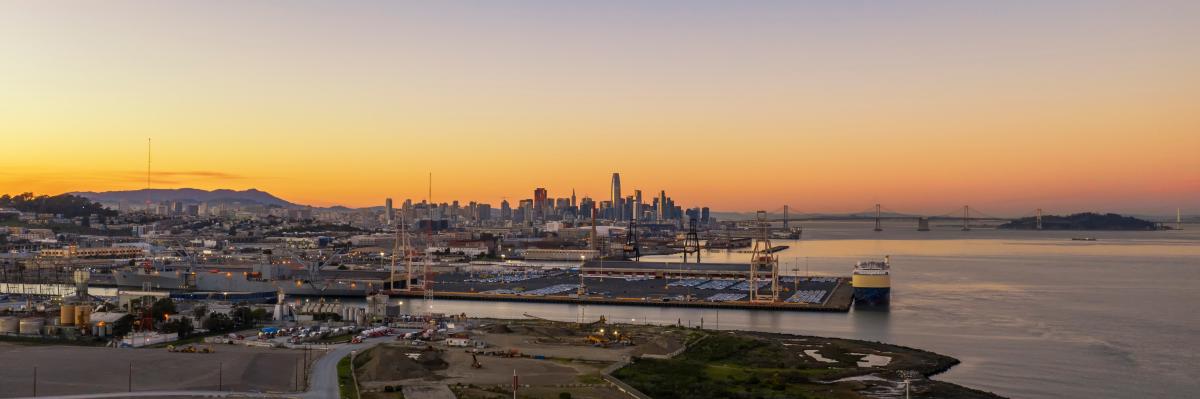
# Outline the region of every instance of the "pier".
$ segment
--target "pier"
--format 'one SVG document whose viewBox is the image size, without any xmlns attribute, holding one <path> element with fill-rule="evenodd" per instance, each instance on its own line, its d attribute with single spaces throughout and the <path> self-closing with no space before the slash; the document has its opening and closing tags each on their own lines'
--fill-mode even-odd
<svg viewBox="0 0 1200 399">
<path fill-rule="evenodd" d="M 694 264 L 659 262 L 605 261 L 587 261 L 579 270 L 556 269 L 459 271 L 435 274 L 427 292 L 419 289 L 393 291 L 388 294 L 401 297 L 464 300 L 674 307 L 755 309 L 761 310 L 846 312 L 852 305 L 852 288 L 847 277 L 828 277 L 780 276 L 779 297 L 774 301 L 749 301 L 748 265 L 707 263 Z M 759 279 L 758 286 L 763 289 L 767 282 Z"/>
</svg>

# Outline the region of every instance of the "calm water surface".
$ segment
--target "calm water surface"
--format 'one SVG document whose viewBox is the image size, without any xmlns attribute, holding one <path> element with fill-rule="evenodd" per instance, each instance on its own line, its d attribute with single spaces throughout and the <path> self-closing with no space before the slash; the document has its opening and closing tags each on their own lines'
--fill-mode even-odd
<svg viewBox="0 0 1200 399">
<path fill-rule="evenodd" d="M 936 378 L 1016 398 L 1162 397 L 1194 397 L 1200 385 L 1200 311 L 1200 225 L 1185 226 L 1183 231 L 1139 232 L 1044 232 L 977 229 L 965 233 L 950 226 L 935 226 L 932 232 L 915 232 L 915 226 L 897 223 L 876 234 L 866 223 L 828 222 L 806 224 L 803 241 L 775 241 L 792 246 L 780 254 L 783 269 L 789 273 L 820 275 L 848 275 L 854 260 L 893 256 L 893 303 L 888 312 L 817 313 L 537 304 L 435 300 L 433 311 L 483 316 L 520 318 L 524 313 L 560 320 L 593 319 L 601 315 L 630 322 L 704 324 L 711 328 L 768 331 L 872 340 L 926 349 L 960 359 L 963 363 Z M 705 262 L 747 262 L 748 254 L 705 253 Z M 417 299 L 401 305 L 414 314 L 427 306 Z M 1071 241 L 1071 236 L 1096 236 L 1095 242 Z"/>
</svg>

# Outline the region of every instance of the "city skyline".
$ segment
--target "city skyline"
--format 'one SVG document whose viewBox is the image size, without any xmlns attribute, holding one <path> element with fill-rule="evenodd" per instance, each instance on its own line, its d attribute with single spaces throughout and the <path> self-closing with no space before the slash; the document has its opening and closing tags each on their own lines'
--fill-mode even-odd
<svg viewBox="0 0 1200 399">
<path fill-rule="evenodd" d="M 1191 2 L 1140 4 L 1061 1 L 1035 4 L 969 4 L 921 1 L 920 6 L 774 3 L 734 6 L 711 3 L 555 6 L 551 3 L 409 5 L 353 3 L 330 12 L 318 5 L 40 2 L 0 5 L 0 46 L 14 62 L 0 64 L 0 133 L 7 149 L 0 158 L 0 193 L 48 193 L 145 189 L 145 139 L 154 138 L 152 188 L 260 189 L 301 204 L 375 206 L 385 197 L 424 199 L 429 172 L 434 176 L 433 199 L 499 203 L 501 198 L 525 198 L 538 186 L 561 198 L 572 189 L 598 200 L 612 190 L 606 176 L 621 171 L 623 189 L 665 190 L 688 205 L 727 211 L 771 210 L 788 203 L 797 211 L 830 212 L 861 210 L 878 202 L 906 212 L 939 212 L 966 204 L 998 214 L 1024 214 L 1037 207 L 1056 212 L 1196 213 L 1200 198 L 1199 117 L 1189 106 L 1200 102 L 1200 57 L 1189 39 L 1200 35 L 1200 7 Z"/>
</svg>

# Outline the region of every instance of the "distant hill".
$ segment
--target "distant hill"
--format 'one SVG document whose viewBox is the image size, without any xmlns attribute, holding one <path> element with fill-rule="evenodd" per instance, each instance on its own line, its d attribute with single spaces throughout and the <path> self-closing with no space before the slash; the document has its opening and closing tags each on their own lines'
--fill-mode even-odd
<svg viewBox="0 0 1200 399">
<path fill-rule="evenodd" d="M 1095 213 L 1080 213 L 1067 216 L 1047 215 L 1042 218 L 1042 230 L 1156 230 L 1159 226 L 1154 222 L 1112 213 L 1103 214 Z M 1003 229 L 1020 229 L 1029 230 L 1036 229 L 1036 217 L 1026 217 L 1003 224 L 997 227 Z"/>
<path fill-rule="evenodd" d="M 123 191 L 91 192 L 76 192 L 72 194 L 100 202 L 108 202 L 113 203 L 123 201 L 131 203 L 170 201 L 197 202 L 252 202 L 264 205 L 270 205 L 288 207 L 299 205 L 284 200 L 266 192 L 255 189 L 241 190 L 218 189 L 212 191 L 190 188 L 181 188 L 179 189 L 146 189 Z"/>
<path fill-rule="evenodd" d="M 68 194 L 62 194 L 54 196 L 41 195 L 35 197 L 31 192 L 12 196 L 5 194 L 0 196 L 0 208 L 11 208 L 25 212 L 60 214 L 67 218 L 82 217 L 86 218 L 94 214 L 102 216 L 116 216 L 116 212 L 104 208 L 99 204 L 84 197 Z"/>
</svg>

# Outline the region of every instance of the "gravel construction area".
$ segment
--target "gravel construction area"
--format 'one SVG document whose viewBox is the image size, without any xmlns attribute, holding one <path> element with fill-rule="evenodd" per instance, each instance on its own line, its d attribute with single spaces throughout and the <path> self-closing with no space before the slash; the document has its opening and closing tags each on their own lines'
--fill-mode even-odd
<svg viewBox="0 0 1200 399">
<path fill-rule="evenodd" d="M 101 347 L 18 345 L 0 344 L 0 397 L 20 397 L 33 395 L 34 367 L 37 367 L 37 396 L 117 392 L 127 392 L 132 375 L 132 391 L 167 390 L 215 390 L 219 389 L 241 391 L 296 391 L 298 371 L 305 356 L 301 350 L 253 348 L 236 345 L 213 345 L 214 353 L 173 353 L 161 348 L 125 349 Z M 310 353 L 314 360 L 321 352 Z"/>
<path fill-rule="evenodd" d="M 600 371 L 605 367 L 630 355 L 651 354 L 663 355 L 682 347 L 685 334 L 677 331 L 665 332 L 659 327 L 596 322 L 583 324 L 533 320 L 472 319 L 469 331 L 471 339 L 488 343 L 474 358 L 468 348 L 448 347 L 439 342 L 416 345 L 403 341 L 381 345 L 358 355 L 357 361 L 359 380 L 369 397 L 376 397 L 384 387 L 438 384 L 451 386 L 467 396 L 487 398 L 505 396 L 485 390 L 491 387 L 506 387 L 511 383 L 514 370 L 520 377 L 521 383 L 530 385 L 523 396 L 539 398 L 556 398 L 564 391 L 581 398 L 615 398 L 624 397 L 600 378 Z M 614 341 L 604 345 L 596 344 L 588 337 L 606 333 Z M 616 331 L 621 331 L 622 342 L 615 342 Z M 481 368 L 471 367 L 476 359 Z"/>
</svg>

